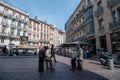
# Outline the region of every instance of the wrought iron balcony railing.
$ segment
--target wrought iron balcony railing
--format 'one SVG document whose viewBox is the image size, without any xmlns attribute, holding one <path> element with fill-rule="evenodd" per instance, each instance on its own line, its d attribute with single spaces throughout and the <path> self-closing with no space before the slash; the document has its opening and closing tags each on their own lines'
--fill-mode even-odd
<svg viewBox="0 0 120 80">
<path fill-rule="evenodd" d="M 15 24 L 11 24 L 10 27 L 12 28 L 16 28 L 16 25 Z"/>
<path fill-rule="evenodd" d="M 8 26 L 8 22 L 6 20 L 2 20 L 2 25 L 7 26 Z"/>
<path fill-rule="evenodd" d="M 95 11 L 95 16 L 97 17 L 101 14 L 103 14 L 103 7 L 98 7 L 97 11 Z"/>
<path fill-rule="evenodd" d="M 87 7 L 86 5 L 85 10 L 93 6 L 91 2 L 92 1 L 89 1 Z"/>
<path fill-rule="evenodd" d="M 38 43 L 40 41 L 37 39 L 28 39 L 28 42 Z"/>
<path fill-rule="evenodd" d="M 119 1 L 120 1 L 120 0 L 107 0 L 107 6 L 110 7 Z"/>
<path fill-rule="evenodd" d="M 120 19 L 119 19 L 115 21 L 114 21 L 110 23 L 109 22 L 109 27 L 110 29 L 120 27 Z"/>
<path fill-rule="evenodd" d="M 27 19 L 22 20 L 25 21 L 23 22 L 27 24 L 28 22 L 28 20 Z"/>
<path fill-rule="evenodd" d="M 7 33 L 3 32 L 1 32 L 0 35 L 5 37 L 9 36 Z"/>
<path fill-rule="evenodd" d="M 8 16 L 8 11 L 5 11 L 4 9 L 3 14 L 4 16 Z"/>
</svg>

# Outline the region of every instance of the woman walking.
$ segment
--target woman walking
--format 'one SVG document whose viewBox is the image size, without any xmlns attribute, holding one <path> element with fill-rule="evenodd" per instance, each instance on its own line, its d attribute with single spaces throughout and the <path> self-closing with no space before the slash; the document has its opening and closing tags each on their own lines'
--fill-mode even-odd
<svg viewBox="0 0 120 80">
<path fill-rule="evenodd" d="M 58 62 L 56 61 L 55 52 L 54 45 L 52 44 L 51 50 L 50 55 L 51 53 L 50 60 L 53 56 L 55 62 Z"/>
</svg>

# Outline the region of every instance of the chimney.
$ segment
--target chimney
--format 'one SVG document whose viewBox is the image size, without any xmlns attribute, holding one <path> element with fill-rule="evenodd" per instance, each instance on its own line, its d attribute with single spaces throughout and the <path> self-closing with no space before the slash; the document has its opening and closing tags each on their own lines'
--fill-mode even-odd
<svg viewBox="0 0 120 80">
<path fill-rule="evenodd" d="M 35 19 L 38 20 L 38 16 L 35 16 Z"/>
</svg>

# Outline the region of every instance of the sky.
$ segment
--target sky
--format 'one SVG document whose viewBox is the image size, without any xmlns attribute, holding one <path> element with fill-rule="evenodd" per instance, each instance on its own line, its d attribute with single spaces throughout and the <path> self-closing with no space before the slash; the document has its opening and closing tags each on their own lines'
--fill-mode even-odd
<svg viewBox="0 0 120 80">
<path fill-rule="evenodd" d="M 48 24 L 52 24 L 60 30 L 65 31 L 64 29 L 65 25 L 65 24 L 74 11 L 77 7 L 80 2 L 80 0 L 4 0 L 7 2 L 19 8 L 28 12 L 30 17 L 33 18 L 36 16 L 38 16 L 38 19 L 42 21 L 46 21 Z"/>
</svg>

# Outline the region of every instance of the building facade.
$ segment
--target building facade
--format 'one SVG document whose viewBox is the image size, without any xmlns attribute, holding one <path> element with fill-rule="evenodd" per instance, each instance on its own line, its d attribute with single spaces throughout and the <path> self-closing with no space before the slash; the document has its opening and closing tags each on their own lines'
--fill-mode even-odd
<svg viewBox="0 0 120 80">
<path fill-rule="evenodd" d="M 15 7 L 12 5 L 8 3 L 1 0 L 0 3 L 0 45 L 2 46 L 12 44 L 17 45 L 15 46 L 20 46 L 20 36 L 28 36 L 28 28 L 29 18 L 29 14 L 26 12 L 16 7 Z"/>
<path fill-rule="evenodd" d="M 58 40 L 57 39 L 58 45 L 64 44 L 66 42 L 65 39 L 66 39 L 65 36 L 65 32 L 64 32 L 60 30 L 58 30 L 58 36 L 60 37 L 57 38 Z"/>
<path fill-rule="evenodd" d="M 34 48 L 32 47 L 37 48 L 42 47 L 46 45 L 47 46 L 51 46 L 53 44 L 56 46 L 58 46 L 58 42 L 57 41 L 59 40 L 57 40 L 59 36 L 58 32 L 60 31 L 53 25 L 52 25 L 40 20 L 39 21 L 37 17 L 33 18 L 35 19 L 30 18 L 28 13 L 27 12 L 20 9 L 11 4 L 8 3 L 2 0 L 0 0 L 0 47 L 7 46 L 8 46 L 8 49 L 10 44 L 11 44 L 18 47 L 21 47 Z"/>
<path fill-rule="evenodd" d="M 89 42 L 90 43 L 95 45 L 97 49 L 100 47 L 104 48 L 106 52 L 107 51 L 112 52 L 115 47 L 116 47 L 120 48 L 120 46 L 119 46 L 114 43 L 120 43 L 119 41 L 120 37 L 120 25 L 117 23 L 119 23 L 120 11 L 120 0 L 81 0 L 80 4 L 78 6 L 68 20 L 65 25 L 66 35 L 66 42 L 77 41 Z M 114 38 L 114 35 L 117 35 L 118 39 Z"/>
</svg>

